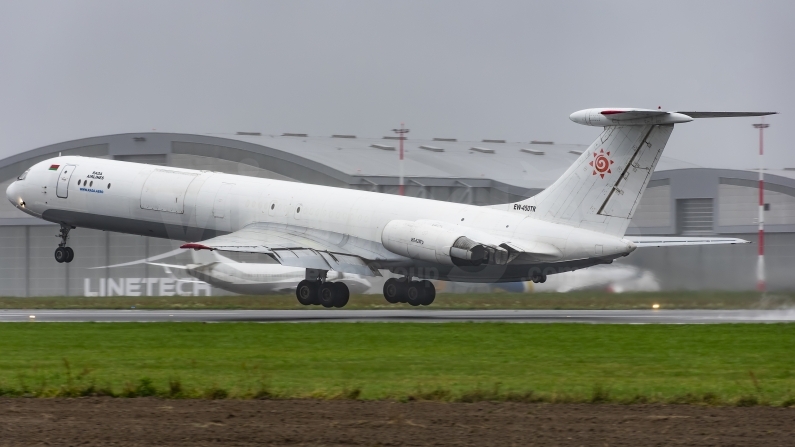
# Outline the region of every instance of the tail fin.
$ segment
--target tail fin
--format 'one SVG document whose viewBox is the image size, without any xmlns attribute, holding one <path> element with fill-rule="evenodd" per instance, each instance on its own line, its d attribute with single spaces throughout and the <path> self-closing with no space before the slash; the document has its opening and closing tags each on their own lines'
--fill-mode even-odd
<svg viewBox="0 0 795 447">
<path fill-rule="evenodd" d="M 639 109 L 589 109 L 571 114 L 572 120 L 581 124 L 605 127 L 600 136 L 557 181 L 539 194 L 511 207 L 518 210 L 532 210 L 533 217 L 543 220 L 570 225 L 616 236 L 623 236 L 630 222 L 675 124 L 692 121 L 693 117 L 681 113 Z M 770 113 L 736 112 L 699 112 L 697 117 L 748 116 L 759 116 Z"/>
<path fill-rule="evenodd" d="M 612 126 L 605 127 L 601 135 L 555 183 L 537 195 L 521 203 L 535 207 L 534 217 L 544 220 L 571 225 L 617 236 L 623 236 L 646 186 L 673 129 L 673 124 L 663 125 Z"/>
</svg>

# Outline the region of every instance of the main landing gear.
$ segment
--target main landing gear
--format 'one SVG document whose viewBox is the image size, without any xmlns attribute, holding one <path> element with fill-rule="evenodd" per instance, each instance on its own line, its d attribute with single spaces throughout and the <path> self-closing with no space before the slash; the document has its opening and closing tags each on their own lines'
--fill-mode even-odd
<svg viewBox="0 0 795 447">
<path fill-rule="evenodd" d="M 542 273 L 536 273 L 531 276 L 531 281 L 534 283 L 542 283 L 546 282 L 547 278 L 547 275 Z"/>
<path fill-rule="evenodd" d="M 58 248 L 56 249 L 54 254 L 55 258 L 58 263 L 70 263 L 74 258 L 74 252 L 72 248 L 66 246 L 68 238 L 69 231 L 74 228 L 62 223 L 61 222 L 60 230 L 59 234 L 56 236 L 61 238 L 61 242 L 58 244 Z"/>
<path fill-rule="evenodd" d="M 348 303 L 350 294 L 348 287 L 342 282 L 333 282 L 325 281 L 325 271 L 322 275 L 316 279 L 306 279 L 300 282 L 296 289 L 296 296 L 300 304 L 307 306 L 310 305 L 321 305 L 326 308 L 342 308 Z"/>
<path fill-rule="evenodd" d="M 415 281 L 411 281 L 406 278 L 395 279 L 391 278 L 384 283 L 383 293 L 386 300 L 390 303 L 407 303 L 412 306 L 429 305 L 434 301 L 436 294 L 434 284 L 427 280 Z"/>
</svg>

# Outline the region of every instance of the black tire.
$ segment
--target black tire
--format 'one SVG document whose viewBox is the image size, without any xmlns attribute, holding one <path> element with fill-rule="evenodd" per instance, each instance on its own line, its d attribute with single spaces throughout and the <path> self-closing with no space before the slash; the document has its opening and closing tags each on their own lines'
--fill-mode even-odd
<svg viewBox="0 0 795 447">
<path fill-rule="evenodd" d="M 324 282 L 320 287 L 318 297 L 319 295 L 319 303 L 325 308 L 330 308 L 334 307 L 335 299 L 337 294 L 336 292 L 336 288 L 332 282 Z"/>
<path fill-rule="evenodd" d="M 70 263 L 74 258 L 74 250 L 70 247 L 64 247 L 67 253 L 67 257 L 65 261 L 63 262 Z"/>
<path fill-rule="evenodd" d="M 335 294 L 334 305 L 335 308 L 342 308 L 348 303 L 350 295 L 349 289 L 345 283 L 341 282 L 337 282 L 333 284 Z"/>
<path fill-rule="evenodd" d="M 400 302 L 400 298 L 402 294 L 401 282 L 394 278 L 391 278 L 386 281 L 384 285 L 383 292 L 385 299 L 390 303 L 394 304 Z"/>
<path fill-rule="evenodd" d="M 309 305 L 316 304 L 318 300 L 318 285 L 316 281 L 302 280 L 298 285 L 296 289 L 296 296 L 299 302 L 303 305 Z"/>
<path fill-rule="evenodd" d="M 62 247 L 58 247 L 55 251 L 54 256 L 57 262 L 60 263 L 66 262 L 66 260 L 68 257 L 68 252 Z"/>
<path fill-rule="evenodd" d="M 419 282 L 424 291 L 424 298 L 421 304 L 424 306 L 428 306 L 434 302 L 436 294 L 435 287 L 432 282 L 427 280 L 424 280 Z"/>
<path fill-rule="evenodd" d="M 425 295 L 425 291 L 423 285 L 422 287 L 421 282 L 415 281 L 411 281 L 407 286 L 405 291 L 406 302 L 412 306 L 419 306 L 423 303 Z"/>
<path fill-rule="evenodd" d="M 408 280 L 400 279 L 397 281 L 399 293 L 398 296 L 398 302 L 401 303 L 407 303 L 407 299 L 406 292 L 409 282 Z"/>
</svg>

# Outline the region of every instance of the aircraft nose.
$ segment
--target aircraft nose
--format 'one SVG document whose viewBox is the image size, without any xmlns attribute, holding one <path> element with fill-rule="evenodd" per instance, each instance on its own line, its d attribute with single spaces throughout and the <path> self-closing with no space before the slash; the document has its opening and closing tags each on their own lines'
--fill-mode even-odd
<svg viewBox="0 0 795 447">
<path fill-rule="evenodd" d="M 10 202 L 16 206 L 20 204 L 21 199 L 20 195 L 21 191 L 21 188 L 18 181 L 15 181 L 9 185 L 6 191 L 7 197 Z"/>
</svg>

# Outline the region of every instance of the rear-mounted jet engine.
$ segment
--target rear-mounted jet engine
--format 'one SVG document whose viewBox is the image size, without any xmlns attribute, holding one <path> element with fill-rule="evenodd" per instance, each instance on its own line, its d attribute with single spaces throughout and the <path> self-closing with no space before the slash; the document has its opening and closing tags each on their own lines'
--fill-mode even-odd
<svg viewBox="0 0 795 447">
<path fill-rule="evenodd" d="M 393 220 L 386 225 L 381 236 L 382 243 L 386 249 L 396 254 L 420 260 L 448 265 L 467 266 L 475 266 L 489 263 L 503 265 L 509 261 L 509 252 L 504 248 L 477 242 L 466 235 L 466 228 L 456 229 L 448 229 L 439 224 L 401 220 Z"/>
</svg>

